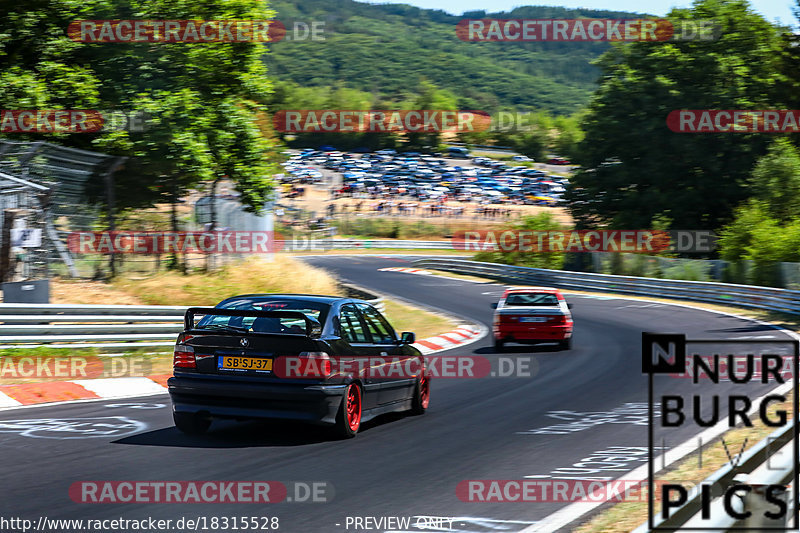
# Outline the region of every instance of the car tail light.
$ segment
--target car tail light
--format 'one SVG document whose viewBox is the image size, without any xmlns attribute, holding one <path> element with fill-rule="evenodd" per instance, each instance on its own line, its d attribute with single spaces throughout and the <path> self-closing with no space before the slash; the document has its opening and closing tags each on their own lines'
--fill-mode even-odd
<svg viewBox="0 0 800 533">
<path fill-rule="evenodd" d="M 501 314 L 500 317 L 500 323 L 510 323 L 517 322 L 519 317 L 515 315 L 509 315 Z"/>
<path fill-rule="evenodd" d="M 184 345 L 176 344 L 174 349 L 173 366 L 175 368 L 196 368 L 196 361 L 193 347 Z"/>
<path fill-rule="evenodd" d="M 551 322 L 558 324 L 564 324 L 568 321 L 565 315 L 559 315 L 551 318 Z"/>
<path fill-rule="evenodd" d="M 324 378 L 329 377 L 332 373 L 332 364 L 329 355 L 324 352 L 301 352 L 298 357 L 299 363 L 297 370 L 297 374 L 301 377 L 313 377 Z"/>
</svg>

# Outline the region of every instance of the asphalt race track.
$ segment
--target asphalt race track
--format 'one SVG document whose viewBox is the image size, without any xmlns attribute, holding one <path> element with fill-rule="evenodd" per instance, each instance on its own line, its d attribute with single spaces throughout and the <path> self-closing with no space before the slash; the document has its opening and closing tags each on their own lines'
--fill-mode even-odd
<svg viewBox="0 0 800 533">
<path fill-rule="evenodd" d="M 280 531 L 303 533 L 354 531 L 346 517 L 418 516 L 457 517 L 450 529 L 457 531 L 517 531 L 565 506 L 561 503 L 476 503 L 459 501 L 455 491 L 460 480 L 523 479 L 527 476 L 551 476 L 555 470 L 570 467 L 583 458 L 615 446 L 636 450 L 647 445 L 647 427 L 619 410 L 629 403 L 643 404 L 647 399 L 647 378 L 641 374 L 641 331 L 681 332 L 694 339 L 788 338 L 769 326 L 704 311 L 624 299 L 569 296 L 576 325 L 572 351 L 511 345 L 503 355 L 494 353 L 490 335 L 451 354 L 484 356 L 495 363 L 500 358 L 529 358 L 535 370 L 532 376 L 434 380 L 430 408 L 423 417 L 389 416 L 364 426 L 355 440 L 326 441 L 315 428 L 291 424 L 216 422 L 208 435 L 187 438 L 173 427 L 167 394 L 112 402 L 107 400 L 0 411 L 0 434 L 4 487 L 0 515 L 27 518 L 159 518 L 243 516 L 279 517 Z M 81 480 L 267 480 L 284 482 L 325 482 L 335 495 L 330 503 L 222 504 L 78 504 L 69 499 L 69 485 Z M 407 257 L 352 256 L 312 256 L 305 260 L 362 286 L 452 313 L 491 326 L 491 302 L 497 301 L 504 285 L 377 270 L 385 267 L 410 266 Z M 575 432 L 550 434 L 534 431 L 599 412 L 606 413 L 606 421 Z M 644 456 L 629 453 L 630 462 L 608 474 L 615 478 L 643 464 Z M 692 437 L 696 430 L 675 431 L 673 445 Z M 754 397 L 774 387 L 765 385 L 748 388 Z M 687 380 L 674 379 L 676 389 L 685 386 Z"/>
</svg>

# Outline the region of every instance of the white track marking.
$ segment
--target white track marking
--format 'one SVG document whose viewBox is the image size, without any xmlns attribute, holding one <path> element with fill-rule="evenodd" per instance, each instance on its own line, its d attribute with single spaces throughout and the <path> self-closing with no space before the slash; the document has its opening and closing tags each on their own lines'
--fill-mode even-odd
<svg viewBox="0 0 800 533">
<path fill-rule="evenodd" d="M 114 398 L 131 397 L 162 392 L 166 392 L 166 388 L 159 384 L 145 377 L 128 377 L 124 378 L 113 378 L 78 380 L 72 381 L 102 398 Z"/>
</svg>

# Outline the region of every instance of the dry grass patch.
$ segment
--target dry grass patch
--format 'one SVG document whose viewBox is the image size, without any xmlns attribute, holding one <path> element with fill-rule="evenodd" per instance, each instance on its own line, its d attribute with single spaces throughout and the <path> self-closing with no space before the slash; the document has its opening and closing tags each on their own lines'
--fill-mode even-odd
<svg viewBox="0 0 800 533">
<path fill-rule="evenodd" d="M 415 307 L 394 301 L 389 300 L 385 300 L 385 315 L 397 332 L 398 336 L 404 331 L 410 331 L 415 333 L 418 339 L 434 336 L 452 330 L 457 324 L 455 321 L 442 315 L 432 313 Z"/>
<path fill-rule="evenodd" d="M 258 293 L 291 293 L 336 295 L 341 293 L 336 280 L 325 270 L 313 267 L 286 255 L 277 255 L 272 262 L 259 258 L 251 258 L 236 264 L 227 265 L 213 272 L 184 275 L 176 272 L 162 273 L 154 277 L 145 279 L 121 278 L 114 281 L 111 286 L 137 298 L 146 304 L 161 305 L 214 305 L 225 298 L 239 294 Z"/>
<path fill-rule="evenodd" d="M 54 304 L 100 304 L 141 305 L 145 303 L 137 297 L 114 287 L 105 282 L 77 280 L 67 280 L 55 278 L 50 281 L 50 301 Z"/>
</svg>

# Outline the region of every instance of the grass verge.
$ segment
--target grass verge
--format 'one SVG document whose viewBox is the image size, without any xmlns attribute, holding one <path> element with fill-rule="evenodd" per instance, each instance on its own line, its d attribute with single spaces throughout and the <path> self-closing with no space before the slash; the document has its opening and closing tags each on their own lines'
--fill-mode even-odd
<svg viewBox="0 0 800 533">
<path fill-rule="evenodd" d="M 399 336 L 402 331 L 410 331 L 415 333 L 418 339 L 434 336 L 448 331 L 454 328 L 458 324 L 453 320 L 440 314 L 435 314 L 425 310 L 392 300 L 385 300 L 386 309 L 385 314 L 390 323 L 394 326 Z"/>
</svg>

